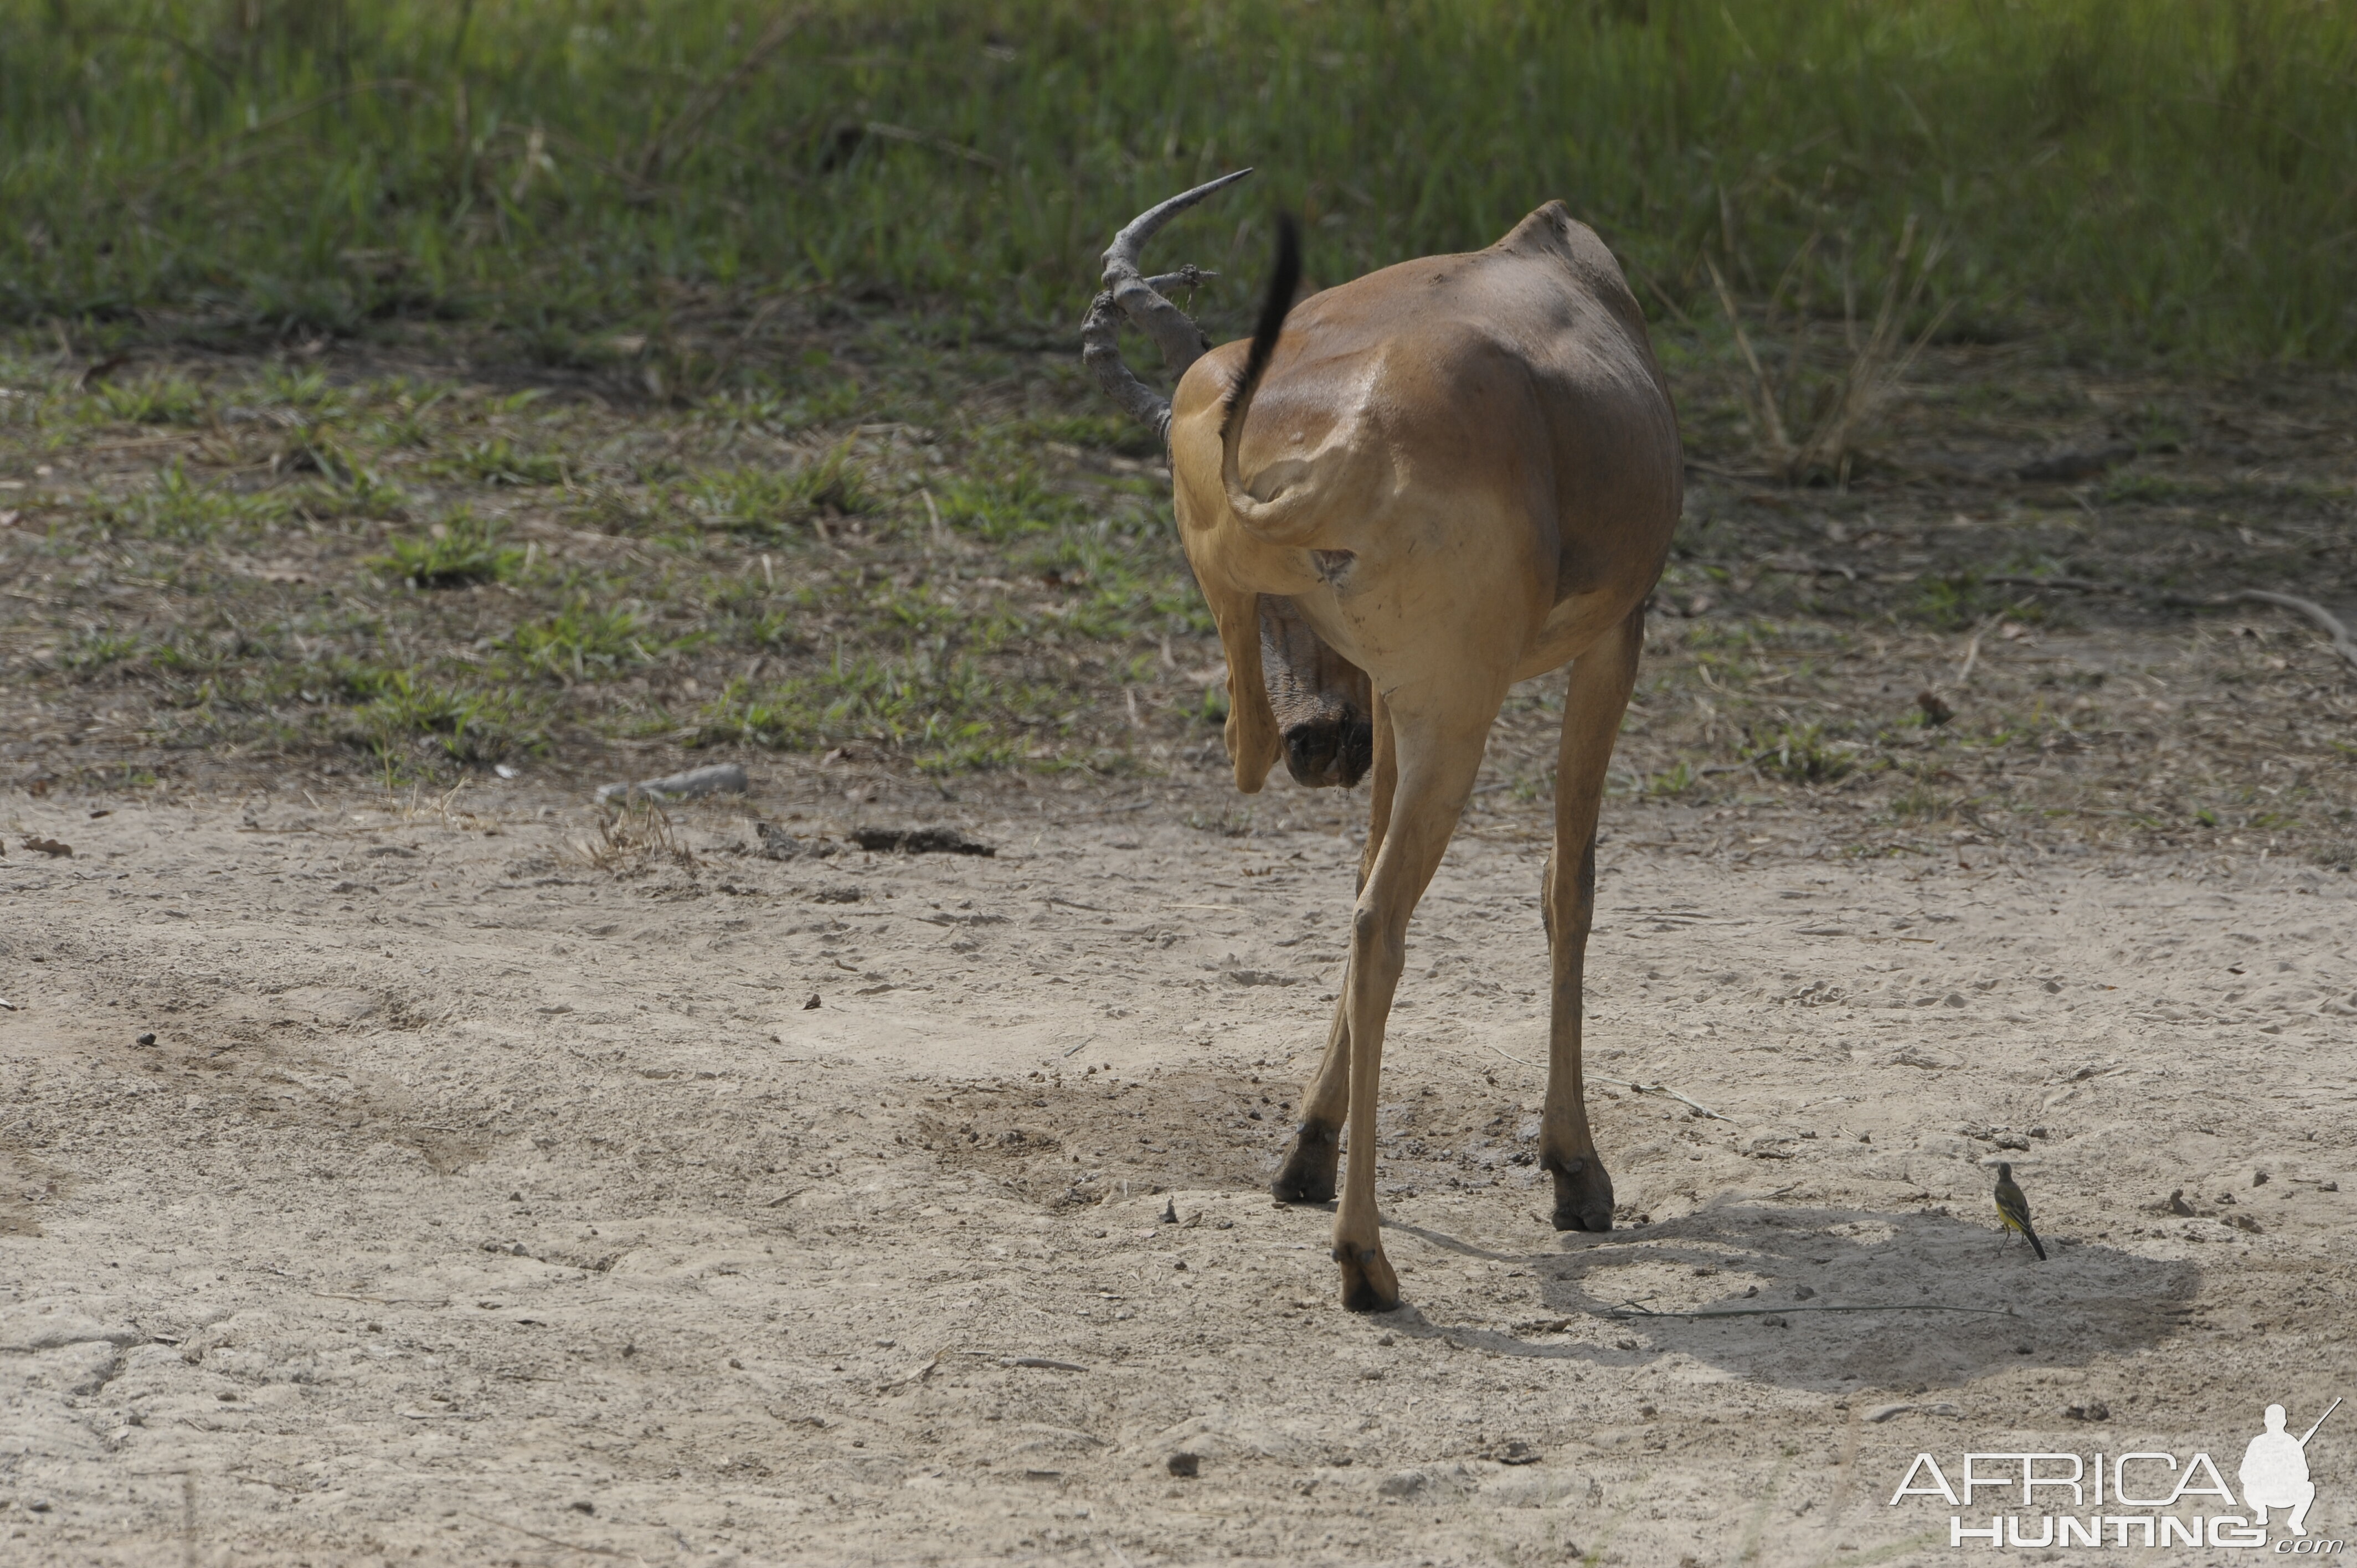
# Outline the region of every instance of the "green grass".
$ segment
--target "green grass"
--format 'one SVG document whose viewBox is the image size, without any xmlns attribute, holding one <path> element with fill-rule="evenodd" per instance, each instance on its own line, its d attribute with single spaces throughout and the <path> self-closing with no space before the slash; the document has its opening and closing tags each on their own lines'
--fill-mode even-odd
<svg viewBox="0 0 2357 1568">
<path fill-rule="evenodd" d="M 463 508 L 432 527 L 425 536 L 403 536 L 388 541 L 386 553 L 367 563 L 388 576 L 405 580 L 414 587 L 425 589 L 457 587 L 504 579 L 516 574 L 526 553 L 499 543 L 503 530 L 496 521 L 480 519 Z"/>
<path fill-rule="evenodd" d="M 647 643 L 660 640 L 635 608 L 599 609 L 577 601 L 554 615 L 516 627 L 501 645 L 524 670 L 562 679 L 583 680 L 611 673 L 626 666 L 651 662 L 654 657 Z"/>
<path fill-rule="evenodd" d="M 513 693 L 441 681 L 417 670 L 388 668 L 347 664 L 339 676 L 346 695 L 362 700 L 350 714 L 350 741 L 383 757 L 414 736 L 431 736 L 455 762 L 483 764 L 541 746 L 544 741 L 529 714 L 528 705 Z"/>
<path fill-rule="evenodd" d="M 781 471 L 768 467 L 741 467 L 703 477 L 691 491 L 691 506 L 707 524 L 747 535 L 778 537 L 793 525 L 825 518 L 859 516 L 877 510 L 882 502 L 864 468 L 851 458 L 847 441 L 819 460 Z"/>
<path fill-rule="evenodd" d="M 150 486 L 110 506 L 109 518 L 116 526 L 160 538 L 199 542 L 240 526 L 267 522 L 290 510 L 288 497 L 277 493 L 249 494 L 191 478 L 183 464 L 165 469 Z"/>
<path fill-rule="evenodd" d="M 107 419 L 125 424 L 147 425 L 194 425 L 203 423 L 210 413 L 203 390 L 184 376 L 160 376 L 124 383 L 103 382 L 96 389 L 96 404 Z"/>
<path fill-rule="evenodd" d="M 734 333 L 696 338 L 694 318 L 820 293 L 931 303 L 910 335 L 950 343 L 1012 330 L 1068 343 L 1106 237 L 1149 201 L 1242 163 L 1266 172 L 1162 247 L 1225 273 L 1199 303 L 1225 328 L 1242 324 L 1280 203 L 1306 217 L 1310 276 L 1329 281 L 1418 253 L 1484 245 L 1540 200 L 1560 195 L 1618 246 L 1650 308 L 1712 316 L 1706 258 L 1759 298 L 1809 241 L 1821 298 L 1844 269 L 1871 284 L 1910 213 L 1948 246 L 1925 303 L 1968 338 L 2049 330 L 2089 353 L 2349 361 L 2357 348 L 2345 271 L 2357 154 L 2357 10 L 2296 0 L 2053 0 L 2029 6 L 1937 0 L 1649 0 L 1116 5 L 1108 0 L 823 0 L 804 11 L 760 13 L 723 0 L 0 0 L 0 317 L 135 337 L 154 307 L 267 335 L 368 333 L 393 320 L 495 324 L 525 357 L 560 367 L 625 364 L 668 394 L 753 373 Z"/>
<path fill-rule="evenodd" d="M 1857 765 L 1857 749 L 1831 740 L 1817 724 L 1783 724 L 1754 730 L 1749 758 L 1762 771 L 1793 783 L 1814 784 L 1832 782 L 1848 776 Z"/>
<path fill-rule="evenodd" d="M 508 436 L 492 436 L 466 446 L 444 466 L 444 472 L 486 485 L 511 486 L 544 486 L 561 484 L 565 477 L 564 460 L 554 454 L 519 449 Z"/>
<path fill-rule="evenodd" d="M 702 743 L 740 741 L 770 747 L 809 751 L 864 740 L 909 756 L 929 771 L 1013 765 L 1035 749 L 1046 757 L 1049 743 L 1071 726 L 1070 693 L 1051 684 L 998 681 L 970 659 L 943 661 L 920 655 L 912 658 L 840 660 L 823 673 L 758 689 L 749 682 L 735 682 L 697 717 Z M 1028 748 L 1018 736 L 1028 731 L 1038 742 Z"/>
</svg>

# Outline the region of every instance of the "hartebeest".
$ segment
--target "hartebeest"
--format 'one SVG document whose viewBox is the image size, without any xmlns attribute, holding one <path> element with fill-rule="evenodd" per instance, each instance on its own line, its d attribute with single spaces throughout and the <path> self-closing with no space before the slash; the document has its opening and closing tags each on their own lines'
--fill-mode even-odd
<svg viewBox="0 0 2357 1568">
<path fill-rule="evenodd" d="M 1683 467 L 1674 413 L 1638 305 L 1608 248 L 1557 201 L 1540 207 L 1487 251 L 1405 262 L 1293 303 L 1300 264 L 1292 224 L 1281 220 L 1277 263 L 1254 338 L 1214 349 L 1166 293 L 1203 274 L 1140 275 L 1139 252 L 1166 221 L 1249 169 L 1168 199 L 1123 228 L 1104 254 L 1103 284 L 1083 329 L 1085 358 L 1112 398 L 1166 435 L 1182 542 L 1214 618 L 1229 670 L 1226 743 L 1239 789 L 1256 793 L 1281 752 L 1303 783 L 1353 783 L 1372 755 L 1372 811 L 1341 997 L 1275 1194 L 1288 1203 L 1333 1198 L 1346 1106 L 1351 1157 L 1332 1233 L 1348 1308 L 1383 1311 L 1398 1304 L 1397 1281 L 1381 1245 L 1375 1182 L 1378 1073 L 1386 1019 L 1404 962 L 1405 929 L 1473 787 L 1491 726 L 1511 684 L 1569 664 L 1555 797 L 1556 837 L 1542 885 L 1553 972 L 1552 1029 L 1540 1159 L 1554 1179 L 1556 1229 L 1609 1230 L 1614 1197 L 1585 1112 L 1581 1061 L 1582 976 L 1594 899 L 1594 841 L 1608 764 L 1641 657 L 1644 604 L 1659 575 L 1681 507 Z M 1123 315 L 1149 334 L 1181 373 L 1167 403 L 1123 364 L 1116 338 Z"/>
</svg>

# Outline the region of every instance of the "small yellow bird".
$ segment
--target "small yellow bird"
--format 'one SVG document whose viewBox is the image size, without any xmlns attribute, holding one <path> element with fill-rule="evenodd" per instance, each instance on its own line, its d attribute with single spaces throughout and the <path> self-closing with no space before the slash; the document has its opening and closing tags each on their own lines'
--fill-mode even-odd
<svg viewBox="0 0 2357 1568">
<path fill-rule="evenodd" d="M 2046 1253 L 2032 1226 L 2026 1197 L 2019 1187 L 2013 1181 L 2009 1164 L 2001 1163 L 1996 1165 L 1996 1182 L 1994 1194 L 1996 1205 L 2006 1227 L 2023 1235 L 2032 1247 L 2038 1259 L 2044 1262 Z"/>
</svg>

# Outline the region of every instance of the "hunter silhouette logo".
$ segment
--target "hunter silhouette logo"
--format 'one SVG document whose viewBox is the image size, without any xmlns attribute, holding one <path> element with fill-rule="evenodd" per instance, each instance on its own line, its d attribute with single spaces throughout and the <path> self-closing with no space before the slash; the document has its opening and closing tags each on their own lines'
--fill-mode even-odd
<svg viewBox="0 0 2357 1568">
<path fill-rule="evenodd" d="M 2237 1474 L 2243 1488 L 2244 1504 L 2254 1511 L 2254 1523 L 2264 1528 L 2270 1507 L 2291 1509 L 2286 1523 L 2295 1536 L 2306 1536 L 2305 1520 L 2317 1490 L 2309 1477 L 2306 1450 L 2308 1443 L 2341 1402 L 2339 1398 L 2298 1439 L 2287 1433 L 2285 1407 L 2272 1403 L 2265 1409 L 2265 1432 L 2251 1439 Z"/>
<path fill-rule="evenodd" d="M 1889 1500 L 1895 1508 L 1910 1497 L 1935 1497 L 1959 1511 L 1949 1520 L 1951 1547 L 1985 1542 L 1992 1547 L 2121 1546 L 2266 1549 L 2270 1510 L 2283 1509 L 2286 1536 L 2273 1544 L 2276 1553 L 2339 1554 L 2344 1542 L 2309 1538 L 2306 1520 L 2318 1493 L 2309 1473 L 2309 1444 L 2342 1402 L 2337 1398 L 2303 1434 L 2289 1433 L 2284 1405 L 2266 1406 L 2263 1431 L 2248 1442 L 2236 1475 L 2242 1511 L 2183 1514 L 2179 1508 L 2237 1509 L 2237 1496 L 2209 1455 L 2141 1451 L 2115 1455 L 2015 1452 L 1966 1453 L 1946 1471 L 1931 1453 L 1919 1453 Z M 1994 1490 L 2017 1509 L 1974 1520 L 1970 1515 L 1981 1490 Z"/>
</svg>

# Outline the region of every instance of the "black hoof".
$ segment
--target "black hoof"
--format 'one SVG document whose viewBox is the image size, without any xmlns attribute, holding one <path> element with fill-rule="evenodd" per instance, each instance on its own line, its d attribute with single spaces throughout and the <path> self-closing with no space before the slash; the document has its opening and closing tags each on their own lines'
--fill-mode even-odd
<svg viewBox="0 0 2357 1568">
<path fill-rule="evenodd" d="M 1289 725 L 1282 731 L 1287 770 L 1296 783 L 1305 788 L 1354 788 L 1372 764 L 1373 739 L 1371 721 L 1364 715 L 1347 710 Z"/>
<path fill-rule="evenodd" d="M 1338 1130 L 1306 1122 L 1300 1125 L 1285 1164 L 1271 1187 L 1275 1200 L 1288 1204 L 1321 1204 L 1334 1200 L 1340 1154 Z"/>
<path fill-rule="evenodd" d="M 1396 1275 L 1379 1248 L 1353 1253 L 1350 1249 L 1337 1248 L 1334 1255 L 1343 1273 L 1343 1308 L 1353 1313 L 1377 1313 L 1392 1311 L 1401 1304 Z"/>
<path fill-rule="evenodd" d="M 1614 1201 L 1612 1184 L 1600 1161 L 1592 1156 L 1572 1159 L 1549 1166 L 1554 1176 L 1555 1197 L 1552 1224 L 1557 1231 L 1580 1230 L 1600 1233 L 1612 1230 Z"/>
</svg>

